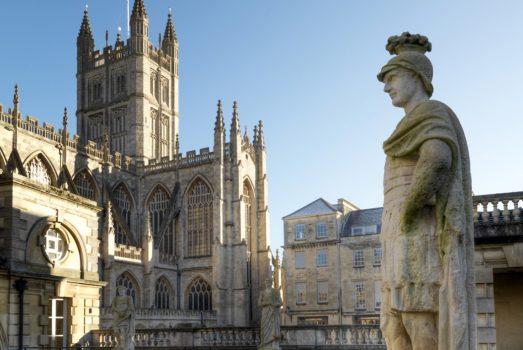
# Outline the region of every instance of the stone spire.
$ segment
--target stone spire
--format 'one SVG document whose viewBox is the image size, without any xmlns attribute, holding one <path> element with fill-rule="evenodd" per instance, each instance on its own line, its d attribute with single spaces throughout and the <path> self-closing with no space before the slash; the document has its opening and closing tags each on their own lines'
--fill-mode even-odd
<svg viewBox="0 0 523 350">
<path fill-rule="evenodd" d="M 132 12 L 131 17 L 138 17 L 136 16 L 143 17 L 147 17 L 146 9 L 145 8 L 144 1 L 142 0 L 135 0 Z"/>
<path fill-rule="evenodd" d="M 65 145 L 65 143 L 67 139 L 67 135 L 68 119 L 68 114 L 67 107 L 64 107 L 63 124 L 63 130 L 62 128 L 63 133 L 62 137 L 62 141 Z"/>
<path fill-rule="evenodd" d="M 84 14 L 79 33 L 77 39 L 77 68 L 78 72 L 80 72 L 87 69 L 94 49 L 94 41 L 92 32 L 89 20 L 87 6 L 85 6 Z"/>
<path fill-rule="evenodd" d="M 168 41 L 172 42 L 177 41 L 177 37 L 175 31 L 172 19 L 172 15 L 173 14 L 169 13 L 164 35 L 164 44 L 165 46 L 165 42 Z"/>
<path fill-rule="evenodd" d="M 234 101 L 233 104 L 233 115 L 231 125 L 231 138 L 233 133 L 240 133 L 239 115 L 237 109 L 237 101 Z"/>
<path fill-rule="evenodd" d="M 214 129 L 215 133 L 222 132 L 224 131 L 224 121 L 222 107 L 221 100 L 218 100 L 217 108 L 217 112 L 215 124 L 215 128 Z"/>
<path fill-rule="evenodd" d="M 121 31 L 122 29 L 120 25 L 118 28 L 118 30 L 116 40 L 115 47 L 117 48 L 123 46 L 123 41 L 121 37 Z"/>
<path fill-rule="evenodd" d="M 261 120 L 260 120 L 258 124 L 258 132 L 257 143 L 257 147 L 259 147 L 262 151 L 265 147 L 263 130 L 263 124 Z"/>
<path fill-rule="evenodd" d="M 13 99 L 13 108 L 12 115 L 16 118 L 18 118 L 19 106 L 19 95 L 18 86 L 19 85 L 15 84 L 15 87 Z"/>
<path fill-rule="evenodd" d="M 259 126 L 255 125 L 253 131 L 253 143 L 254 147 L 257 147 L 258 141 L 258 127 Z"/>
<path fill-rule="evenodd" d="M 149 43 L 148 36 L 148 19 L 143 0 L 135 0 L 130 20 L 131 38 L 131 47 L 133 52 L 141 54 L 145 53 Z"/>
<path fill-rule="evenodd" d="M 233 110 L 231 126 L 230 131 L 230 153 L 233 164 L 236 164 L 241 157 L 241 145 L 242 143 L 240 126 L 237 102 L 234 100 L 233 106 Z"/>
<path fill-rule="evenodd" d="M 84 11 L 84 14 L 79 33 L 78 38 L 78 40 L 83 39 L 93 40 L 93 37 L 88 14 L 88 9 L 87 4 Z"/>
</svg>

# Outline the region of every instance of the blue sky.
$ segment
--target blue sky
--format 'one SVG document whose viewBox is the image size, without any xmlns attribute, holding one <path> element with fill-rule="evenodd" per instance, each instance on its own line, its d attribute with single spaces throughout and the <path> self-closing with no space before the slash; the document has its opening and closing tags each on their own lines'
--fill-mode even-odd
<svg viewBox="0 0 523 350">
<path fill-rule="evenodd" d="M 212 146 L 216 101 L 222 99 L 229 129 L 233 100 L 238 100 L 241 126 L 250 130 L 259 119 L 264 120 L 268 157 L 269 201 L 271 216 L 271 245 L 274 249 L 283 244 L 282 217 L 321 196 L 332 203 L 342 196 L 362 208 L 381 206 L 384 157 L 381 146 L 402 116 L 402 110 L 392 107 L 375 75 L 390 56 L 384 49 L 387 38 L 405 31 L 427 35 L 433 44 L 433 52 L 428 54 L 434 65 L 434 98 L 447 103 L 461 119 L 469 144 L 472 166 L 473 189 L 476 194 L 519 191 L 523 166 L 520 159 L 523 109 L 523 44 L 523 2 L 514 0 L 498 1 L 440 1 L 258 0 L 146 0 L 151 40 L 157 42 L 158 33 L 164 30 L 168 11 L 171 7 L 180 47 L 180 139 L 182 152 Z M 0 1 L 0 101 L 6 109 L 12 104 L 13 84 L 20 84 L 21 111 L 59 126 L 64 105 L 72 111 L 76 110 L 76 40 L 86 0 L 18 1 Z M 110 43 L 114 44 L 118 26 L 126 27 L 126 0 L 89 0 L 89 13 L 97 49 L 104 48 L 106 29 L 110 34 Z"/>
</svg>

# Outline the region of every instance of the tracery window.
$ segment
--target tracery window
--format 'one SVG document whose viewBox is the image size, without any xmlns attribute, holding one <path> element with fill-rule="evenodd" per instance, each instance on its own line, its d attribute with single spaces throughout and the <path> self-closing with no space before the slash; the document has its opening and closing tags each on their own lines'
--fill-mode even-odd
<svg viewBox="0 0 523 350">
<path fill-rule="evenodd" d="M 194 182 L 189 190 L 187 209 L 187 256 L 200 256 L 211 255 L 211 245 L 213 230 L 213 221 L 212 194 L 208 186 L 200 179 Z"/>
<path fill-rule="evenodd" d="M 25 169 L 29 178 L 40 183 L 45 186 L 51 186 L 51 178 L 49 170 L 42 159 L 40 155 L 38 155 L 31 160 L 25 167 Z"/>
<path fill-rule="evenodd" d="M 175 239 L 173 223 L 171 223 L 162 237 L 158 236 L 161 234 L 160 230 L 167 212 L 169 201 L 169 195 L 162 187 L 158 187 L 152 195 L 149 202 L 149 212 L 151 232 L 154 238 L 160 240 L 159 253 L 160 251 L 160 260 L 164 262 L 172 261 L 171 257 L 175 256 Z"/>
<path fill-rule="evenodd" d="M 134 304 L 136 308 L 137 304 L 137 296 L 138 294 L 135 286 L 130 277 L 125 273 L 119 276 L 116 281 L 116 288 L 117 290 L 119 286 L 122 286 L 126 288 L 126 294 L 132 298 Z"/>
<path fill-rule="evenodd" d="M 96 194 L 94 185 L 93 181 L 91 177 L 85 169 L 76 175 L 74 182 L 79 195 L 92 200 L 96 200 Z"/>
<path fill-rule="evenodd" d="M 171 304 L 170 303 L 171 296 L 170 295 L 170 288 L 168 282 L 164 279 L 166 278 L 161 278 L 157 280 L 155 288 L 155 307 L 159 309 L 169 309 Z"/>
<path fill-rule="evenodd" d="M 206 281 L 201 278 L 197 278 L 199 279 L 195 280 L 189 290 L 188 301 L 188 309 L 191 310 L 203 311 L 212 310 L 212 291 L 210 285 Z"/>
<path fill-rule="evenodd" d="M 132 206 L 129 194 L 124 185 L 120 184 L 114 191 L 114 196 L 116 203 L 121 211 L 121 213 L 129 230 L 131 227 L 131 218 Z M 126 235 L 124 230 L 115 218 L 114 224 L 115 230 L 115 240 L 117 244 L 129 245 L 130 241 Z"/>
</svg>

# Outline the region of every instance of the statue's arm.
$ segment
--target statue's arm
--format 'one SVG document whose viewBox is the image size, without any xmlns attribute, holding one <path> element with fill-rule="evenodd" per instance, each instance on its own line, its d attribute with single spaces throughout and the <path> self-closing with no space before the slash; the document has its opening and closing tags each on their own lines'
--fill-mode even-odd
<svg viewBox="0 0 523 350">
<path fill-rule="evenodd" d="M 410 189 L 403 206 L 402 211 L 400 228 L 403 233 L 409 232 L 415 222 L 419 212 L 423 208 L 428 205 L 433 205 L 432 200 L 437 193 L 447 182 L 452 163 L 452 152 L 449 146 L 443 141 L 436 139 L 431 139 L 424 142 L 420 147 L 419 158 L 415 168 Z"/>
</svg>

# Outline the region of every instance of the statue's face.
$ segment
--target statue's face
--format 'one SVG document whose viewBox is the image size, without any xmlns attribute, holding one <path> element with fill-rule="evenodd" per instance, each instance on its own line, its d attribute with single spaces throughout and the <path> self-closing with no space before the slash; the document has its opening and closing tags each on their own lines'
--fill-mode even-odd
<svg viewBox="0 0 523 350">
<path fill-rule="evenodd" d="M 415 74 L 405 69 L 398 68 L 390 71 L 385 75 L 383 80 L 384 84 L 384 91 L 390 95 L 393 105 L 397 107 L 403 107 L 415 96 L 419 89 L 423 89 L 421 82 Z"/>
</svg>

